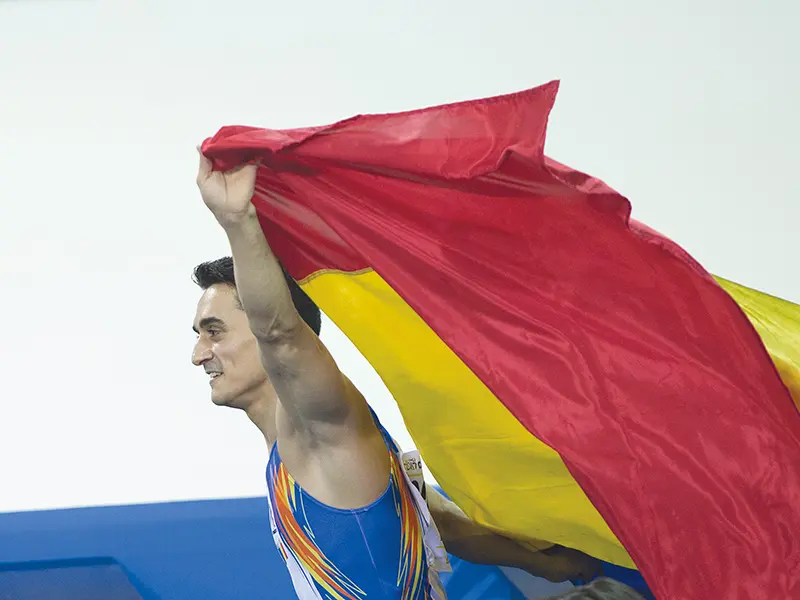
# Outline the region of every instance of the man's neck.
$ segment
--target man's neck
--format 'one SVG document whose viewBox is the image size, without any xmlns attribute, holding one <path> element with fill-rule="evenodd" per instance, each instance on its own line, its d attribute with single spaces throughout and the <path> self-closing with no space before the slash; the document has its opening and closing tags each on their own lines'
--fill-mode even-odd
<svg viewBox="0 0 800 600">
<path fill-rule="evenodd" d="M 257 399 L 253 401 L 245 411 L 248 417 L 256 426 L 260 430 L 266 441 L 270 450 L 277 439 L 276 412 L 277 398 L 274 394 L 262 395 Z"/>
</svg>

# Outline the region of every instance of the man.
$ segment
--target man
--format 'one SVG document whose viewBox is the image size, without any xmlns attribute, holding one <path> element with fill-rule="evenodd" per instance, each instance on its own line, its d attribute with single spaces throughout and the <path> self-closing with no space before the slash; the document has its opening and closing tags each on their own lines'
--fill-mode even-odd
<svg viewBox="0 0 800 600">
<path fill-rule="evenodd" d="M 265 239 L 251 201 L 255 185 L 256 165 L 247 165 L 228 172 L 213 172 L 209 161 L 201 155 L 197 181 L 203 200 L 227 234 L 233 257 L 197 266 L 194 278 L 203 290 L 193 326 L 199 337 L 191 359 L 208 373 L 213 403 L 243 410 L 262 433 L 270 449 L 267 478 L 273 535 L 301 600 L 316 598 L 404 598 L 445 598 L 436 572 L 447 569 L 446 550 L 471 562 L 516 566 L 552 580 L 589 579 L 597 572 L 596 562 L 582 554 L 557 547 L 546 552 L 535 552 L 472 523 L 456 506 L 429 489 L 426 502 L 405 473 L 397 447 L 355 386 L 342 374 L 318 336 L 321 318 L 317 307 L 282 268 Z"/>
</svg>

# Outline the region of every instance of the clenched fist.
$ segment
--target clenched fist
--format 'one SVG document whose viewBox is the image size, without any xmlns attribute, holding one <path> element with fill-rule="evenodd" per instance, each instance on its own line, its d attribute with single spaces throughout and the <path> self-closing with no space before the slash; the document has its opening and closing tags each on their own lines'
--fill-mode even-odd
<svg viewBox="0 0 800 600">
<path fill-rule="evenodd" d="M 234 224 L 254 215 L 255 209 L 251 201 L 254 193 L 257 168 L 257 164 L 249 164 L 240 166 L 225 172 L 213 171 L 211 162 L 198 147 L 200 162 L 196 181 L 205 204 L 223 226 Z"/>
</svg>

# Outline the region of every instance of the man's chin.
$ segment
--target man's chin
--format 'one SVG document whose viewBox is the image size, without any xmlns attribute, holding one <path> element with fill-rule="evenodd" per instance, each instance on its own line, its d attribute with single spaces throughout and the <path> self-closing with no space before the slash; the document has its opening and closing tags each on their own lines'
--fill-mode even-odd
<svg viewBox="0 0 800 600">
<path fill-rule="evenodd" d="M 212 394 L 211 399 L 213 404 L 217 406 L 231 406 L 232 398 L 225 395 L 217 396 Z"/>
</svg>

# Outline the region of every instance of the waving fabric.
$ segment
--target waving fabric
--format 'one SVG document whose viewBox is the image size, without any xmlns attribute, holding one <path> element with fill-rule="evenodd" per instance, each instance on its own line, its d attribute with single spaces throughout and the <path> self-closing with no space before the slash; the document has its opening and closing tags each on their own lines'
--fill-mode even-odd
<svg viewBox="0 0 800 600">
<path fill-rule="evenodd" d="M 558 88 L 555 82 L 517 94 L 397 114 L 360 116 L 330 126 L 287 131 L 225 126 L 202 147 L 218 170 L 260 160 L 255 203 L 267 238 L 285 266 L 370 361 L 395 397 L 410 433 L 442 487 L 474 520 L 521 540 L 558 542 L 621 566 L 638 566 L 658 599 L 744 599 L 800 597 L 800 515 L 800 417 L 758 334 L 729 294 L 676 244 L 629 219 L 629 201 L 600 181 L 543 156 L 546 123 Z"/>
</svg>

